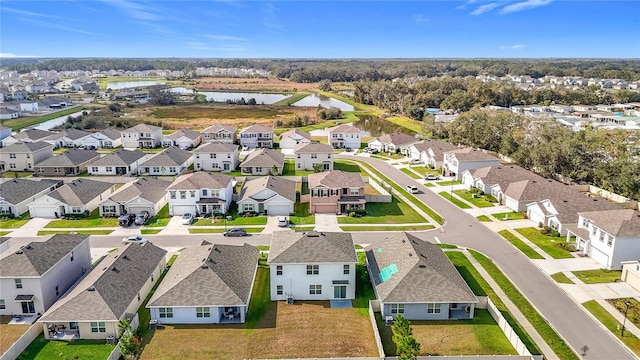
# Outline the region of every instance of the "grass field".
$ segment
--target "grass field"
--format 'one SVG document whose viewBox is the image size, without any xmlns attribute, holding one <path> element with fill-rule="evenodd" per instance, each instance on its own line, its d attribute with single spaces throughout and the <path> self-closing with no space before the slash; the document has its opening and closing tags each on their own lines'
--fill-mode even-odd
<svg viewBox="0 0 640 360">
<path fill-rule="evenodd" d="M 461 184 L 461 181 L 457 180 L 446 180 L 437 182 L 435 183 L 439 186 L 446 186 L 457 185 Z"/>
<path fill-rule="evenodd" d="M 452 196 L 449 192 L 445 191 L 442 191 L 438 193 L 444 198 L 448 200 L 457 206 L 462 209 L 471 209 L 472 207 L 466 203 L 462 201 L 456 197 Z"/>
<path fill-rule="evenodd" d="M 40 360 L 63 359 L 106 359 L 116 346 L 111 344 L 106 344 L 104 340 L 90 340 L 58 341 L 52 341 L 48 340 L 41 334 L 33 341 L 16 360 Z"/>
<path fill-rule="evenodd" d="M 141 229 L 140 231 L 142 235 L 149 235 L 158 234 L 163 229 Z"/>
<path fill-rule="evenodd" d="M 513 245 L 518 248 L 521 252 L 531 259 L 544 259 L 544 257 L 538 253 L 532 248 L 508 230 L 503 230 L 498 232 L 499 234 Z"/>
<path fill-rule="evenodd" d="M 364 226 L 351 226 L 345 225 L 347 226 L 339 226 L 344 231 L 352 232 L 359 231 L 411 231 L 430 230 L 436 227 L 432 225 L 418 225 L 396 226 L 384 226 L 380 225 Z"/>
<path fill-rule="evenodd" d="M 573 255 L 568 251 L 555 244 L 567 242 L 565 237 L 552 237 L 542 234 L 539 229 L 531 227 L 529 228 L 520 228 L 515 230 L 528 239 L 537 246 L 555 259 L 573 258 Z"/>
<path fill-rule="evenodd" d="M 62 230 L 58 231 L 54 230 L 41 230 L 37 232 L 37 236 L 42 236 L 56 234 L 69 234 L 73 233 L 75 234 L 98 235 L 108 235 L 114 231 L 112 230 L 107 229 L 103 230 L 80 230 L 68 231 Z"/>
<path fill-rule="evenodd" d="M 226 223 L 227 226 L 253 225 L 266 225 L 267 221 L 267 216 L 254 216 L 248 217 L 236 216 L 231 220 L 227 220 Z M 225 219 L 199 218 L 191 226 L 225 226 Z"/>
<path fill-rule="evenodd" d="M 14 119 L 9 119 L 0 121 L 0 124 L 12 128 L 12 130 L 16 131 L 26 127 L 41 123 L 45 121 L 53 119 L 62 116 L 71 114 L 82 110 L 82 106 L 75 106 L 67 109 L 48 114 L 43 116 L 35 117 L 22 117 Z"/>
<path fill-rule="evenodd" d="M 206 90 L 237 90 L 261 92 L 280 92 L 280 93 L 317 90 L 318 83 L 299 83 L 277 78 L 253 78 L 233 77 L 229 78 L 221 77 L 203 77 L 201 78 L 189 79 L 186 85 L 199 89 Z"/>
<path fill-rule="evenodd" d="M 575 271 L 571 272 L 582 281 L 588 284 L 594 284 L 614 282 L 620 280 L 622 272 L 617 270 L 595 269 L 597 270 L 591 270 Z"/>
<path fill-rule="evenodd" d="M 62 220 L 64 219 L 50 221 L 44 228 L 88 228 L 111 227 L 115 227 L 119 226 L 118 219 L 114 217 L 108 218 L 103 218 L 99 216 L 99 212 L 96 208 L 87 218 L 68 220 Z"/>
<path fill-rule="evenodd" d="M 391 203 L 369 203 L 366 205 L 367 215 L 359 218 L 354 217 L 342 216 L 338 217 L 338 224 L 397 224 L 424 223 L 428 222 L 409 205 L 404 203 L 394 196 Z"/>
<path fill-rule="evenodd" d="M 334 163 L 334 170 L 339 170 L 347 172 L 353 172 L 360 173 L 363 171 L 362 170 L 358 164 L 345 160 L 335 160 Z"/>
<path fill-rule="evenodd" d="M 289 217 L 289 222 L 295 226 L 302 225 L 309 225 L 315 223 L 315 216 L 309 213 L 309 209 L 310 203 L 304 203 L 296 202 L 294 205 L 294 215 Z"/>
<path fill-rule="evenodd" d="M 636 356 L 640 356 L 640 340 L 636 336 L 629 332 L 625 332 L 624 336 L 621 336 L 621 332 L 618 327 L 620 324 L 616 318 L 615 318 L 595 300 L 591 300 L 582 304 L 593 316 L 617 338 L 622 341 L 625 345 L 631 349 Z"/>
<path fill-rule="evenodd" d="M 485 196 L 476 195 L 476 197 L 468 190 L 454 190 L 454 193 L 462 198 L 467 201 L 480 208 L 492 207 L 496 205 L 491 202 L 486 200 Z"/>
</svg>

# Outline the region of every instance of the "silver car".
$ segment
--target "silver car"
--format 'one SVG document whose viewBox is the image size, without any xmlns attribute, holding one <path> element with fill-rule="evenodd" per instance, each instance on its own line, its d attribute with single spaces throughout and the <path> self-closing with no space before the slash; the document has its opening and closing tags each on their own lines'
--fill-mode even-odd
<svg viewBox="0 0 640 360">
<path fill-rule="evenodd" d="M 147 239 L 140 236 L 131 236 L 123 238 L 122 243 L 125 244 L 129 244 L 129 243 L 133 244 L 133 243 L 142 245 L 148 243 L 148 241 Z"/>
</svg>

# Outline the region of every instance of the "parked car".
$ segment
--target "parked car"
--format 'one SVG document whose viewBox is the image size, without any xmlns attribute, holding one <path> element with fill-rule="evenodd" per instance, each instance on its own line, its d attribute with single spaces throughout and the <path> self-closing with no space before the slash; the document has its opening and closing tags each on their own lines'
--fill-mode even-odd
<svg viewBox="0 0 640 360">
<path fill-rule="evenodd" d="M 352 148 L 348 147 L 344 150 L 347 152 L 352 152 Z"/>
<path fill-rule="evenodd" d="M 134 224 L 137 225 L 144 225 L 150 216 L 149 212 L 147 211 L 142 211 L 136 216 Z"/>
<path fill-rule="evenodd" d="M 406 188 L 410 193 L 415 194 L 419 193 L 417 186 L 411 185 L 407 185 Z"/>
<path fill-rule="evenodd" d="M 247 145 L 243 145 L 245 146 L 242 146 L 242 151 L 248 151 L 249 149 Z"/>
<path fill-rule="evenodd" d="M 423 163 L 422 162 L 422 160 L 418 159 L 411 159 L 410 162 L 410 164 L 414 165 L 419 164 Z"/>
<path fill-rule="evenodd" d="M 369 153 L 370 149 L 367 147 L 366 147 L 361 150 L 365 153 Z"/>
<path fill-rule="evenodd" d="M 131 236 L 123 238 L 122 243 L 125 244 L 131 243 L 140 244 L 144 244 L 148 243 L 148 240 L 147 239 L 140 236 Z"/>
<path fill-rule="evenodd" d="M 242 228 L 233 228 L 228 230 L 223 233 L 223 236 L 233 237 L 237 237 L 246 236 L 247 234 L 246 230 Z"/>
<path fill-rule="evenodd" d="M 425 177 L 425 180 L 439 180 L 440 178 L 439 176 L 431 174 L 427 174 Z"/>
<path fill-rule="evenodd" d="M 280 227 L 286 227 L 289 225 L 289 221 L 287 217 L 285 216 L 278 216 L 277 219 L 279 228 Z"/>
<path fill-rule="evenodd" d="M 124 214 L 119 217 L 119 225 L 125 227 L 127 227 L 131 225 L 135 220 L 135 214 Z"/>
<path fill-rule="evenodd" d="M 189 225 L 193 222 L 194 218 L 194 214 L 190 213 L 185 213 L 182 217 L 181 223 L 184 225 Z"/>
</svg>

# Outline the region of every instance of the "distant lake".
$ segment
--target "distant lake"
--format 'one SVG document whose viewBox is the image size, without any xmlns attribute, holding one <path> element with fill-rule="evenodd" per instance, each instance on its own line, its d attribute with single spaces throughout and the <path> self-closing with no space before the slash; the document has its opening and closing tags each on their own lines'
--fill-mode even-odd
<svg viewBox="0 0 640 360">
<path fill-rule="evenodd" d="M 319 105 L 325 108 L 329 108 L 333 107 L 338 108 L 343 111 L 354 111 L 354 107 L 351 105 L 336 99 L 322 95 L 312 93 L 312 94 L 292 104 L 293 106 L 297 106 L 316 107 Z"/>
<path fill-rule="evenodd" d="M 202 91 L 198 91 L 195 93 L 207 96 L 206 97 L 207 101 L 214 102 L 220 102 L 224 103 L 228 100 L 235 101 L 244 98 L 246 102 L 251 98 L 255 99 L 257 104 L 271 104 L 292 96 L 290 95 L 281 94 L 263 93 L 235 92 L 224 92 Z M 193 90 L 182 87 L 171 88 L 171 91 L 182 94 L 193 94 Z"/>
<path fill-rule="evenodd" d="M 397 132 L 403 133 L 414 136 L 416 133 L 406 128 L 375 116 L 367 115 L 360 115 L 358 121 L 351 123 L 351 125 L 356 127 L 361 130 L 361 135 L 364 136 L 378 137 L 382 135 Z"/>
<path fill-rule="evenodd" d="M 117 90 L 122 89 L 141 87 L 157 85 L 162 85 L 166 82 L 150 81 L 124 81 L 120 82 L 107 82 L 107 89 Z"/>
<path fill-rule="evenodd" d="M 64 124 L 68 118 L 69 116 L 76 117 L 82 114 L 83 111 L 79 111 L 74 113 L 67 115 L 62 116 L 52 119 L 46 121 L 38 124 L 34 126 L 31 126 L 31 128 L 35 128 L 41 130 L 49 130 L 56 127 Z"/>
</svg>

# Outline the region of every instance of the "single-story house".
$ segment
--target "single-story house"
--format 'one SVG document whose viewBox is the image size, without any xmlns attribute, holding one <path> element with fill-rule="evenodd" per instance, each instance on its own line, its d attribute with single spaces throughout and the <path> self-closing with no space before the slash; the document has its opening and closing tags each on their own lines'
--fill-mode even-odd
<svg viewBox="0 0 640 360">
<path fill-rule="evenodd" d="M 31 217 L 51 218 L 57 218 L 66 214 L 82 214 L 87 211 L 90 212 L 97 208 L 100 203 L 111 195 L 115 188 L 115 184 L 82 178 L 78 178 L 35 200 L 29 205 L 29 209 Z"/>
<path fill-rule="evenodd" d="M 260 149 L 257 149 L 251 152 L 240 165 L 242 174 L 249 175 L 281 175 L 284 167 L 285 159 L 285 155 L 280 151 L 264 148 Z"/>
<path fill-rule="evenodd" d="M 91 135 L 89 132 L 82 130 L 70 128 L 55 133 L 41 140 L 52 144 L 56 148 L 66 147 L 67 148 L 74 148 L 81 147 L 85 139 Z"/>
<path fill-rule="evenodd" d="M 53 191 L 58 187 L 62 185 L 63 181 L 48 179 L 43 179 L 39 181 L 30 179 L 20 178 L 16 178 L 4 182 L 0 184 L 0 215 L 12 214 L 17 217 L 21 215 L 29 210 L 29 206 L 32 202 Z"/>
<path fill-rule="evenodd" d="M 193 162 L 193 155 L 191 152 L 172 146 L 153 156 L 138 166 L 138 174 L 143 175 L 152 175 L 173 176 L 178 175 L 186 171 Z"/>
<path fill-rule="evenodd" d="M 4 148 L 5 147 L 14 143 L 22 143 L 42 141 L 46 138 L 56 133 L 50 131 L 33 128 L 26 128 L 28 129 L 23 129 L 15 134 L 5 138 L 2 142 Z"/>
<path fill-rule="evenodd" d="M 36 163 L 35 168 L 36 175 L 41 176 L 77 176 L 86 170 L 89 165 L 100 158 L 100 154 L 93 150 L 88 150 L 77 148 L 72 148 L 58 155 L 46 159 L 38 163 Z"/>
<path fill-rule="evenodd" d="M 113 148 L 118 147 L 122 145 L 121 134 L 119 130 L 112 128 L 108 128 L 106 129 L 100 130 L 91 134 L 83 140 L 82 147 L 86 149 Z"/>
<path fill-rule="evenodd" d="M 166 190 L 171 184 L 172 181 L 147 177 L 137 179 L 135 182 L 129 182 L 125 184 L 110 196 L 99 204 L 99 210 L 100 216 L 119 216 L 126 213 L 132 213 L 137 214 L 143 211 L 149 212 L 150 216 L 156 216 L 167 203 Z"/>
<path fill-rule="evenodd" d="M 405 155 L 410 155 L 409 146 L 419 141 L 413 136 L 404 133 L 394 132 L 396 133 L 385 134 L 377 138 L 372 139 L 367 143 L 369 148 L 374 149 L 380 152 L 391 153 L 401 153 Z"/>
<path fill-rule="evenodd" d="M 302 144 L 306 144 L 311 143 L 311 135 L 307 132 L 295 128 L 281 134 L 279 137 L 279 149 L 294 149 L 297 145 Z"/>
<path fill-rule="evenodd" d="M 88 168 L 88 173 L 91 175 L 130 175 L 137 174 L 139 165 L 148 159 L 146 154 L 138 150 L 129 150 L 119 149 L 116 151 L 106 155 L 95 161 Z"/>
<path fill-rule="evenodd" d="M 288 215 L 294 213 L 294 204 L 296 200 L 296 182 L 291 180 L 286 179 L 279 177 L 268 176 L 252 179 L 247 179 L 243 184 L 237 200 L 238 212 L 253 212 L 264 213 L 270 215 Z"/>
<path fill-rule="evenodd" d="M 445 152 L 459 149 L 459 147 L 453 144 L 436 139 L 427 139 L 410 145 L 408 149 L 409 155 L 411 159 L 419 159 L 427 166 L 436 169 L 441 167 L 443 162 Z"/>
<path fill-rule="evenodd" d="M 196 131 L 188 129 L 179 129 L 173 133 L 162 138 L 162 147 L 170 147 L 174 146 L 184 150 L 188 150 L 199 146 L 202 140 L 202 134 Z"/>
</svg>

